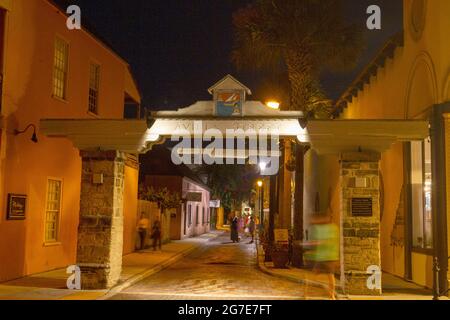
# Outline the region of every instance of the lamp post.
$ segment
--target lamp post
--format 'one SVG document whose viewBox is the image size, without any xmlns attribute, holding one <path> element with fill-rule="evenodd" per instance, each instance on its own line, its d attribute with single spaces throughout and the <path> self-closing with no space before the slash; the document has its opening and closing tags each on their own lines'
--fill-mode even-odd
<svg viewBox="0 0 450 320">
<path fill-rule="evenodd" d="M 264 216 L 263 212 L 264 208 L 263 195 L 263 181 L 261 180 L 260 179 L 257 183 L 257 184 L 259 188 L 259 207 L 260 225 L 260 229 L 263 230 L 264 228 Z"/>
</svg>

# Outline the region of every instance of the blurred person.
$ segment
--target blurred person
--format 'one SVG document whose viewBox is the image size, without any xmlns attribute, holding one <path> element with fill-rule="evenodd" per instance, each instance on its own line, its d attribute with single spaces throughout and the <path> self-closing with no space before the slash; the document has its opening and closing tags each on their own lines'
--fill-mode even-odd
<svg viewBox="0 0 450 320">
<path fill-rule="evenodd" d="M 320 214 L 313 217 L 312 223 L 309 234 L 310 241 L 305 242 L 305 246 L 308 250 L 305 254 L 305 259 L 312 264 L 313 268 L 312 270 L 315 278 L 321 275 L 327 275 L 328 281 L 328 292 L 330 300 L 336 300 L 336 296 L 335 292 L 336 286 L 335 273 L 338 267 L 339 261 L 339 230 L 337 225 L 333 223 L 331 214 Z M 305 291 L 305 298 L 307 297 L 309 287 L 307 284 Z"/>
<path fill-rule="evenodd" d="M 153 249 L 155 252 L 158 245 L 160 251 L 161 249 L 162 251 L 161 236 L 161 224 L 159 220 L 157 218 L 153 224 L 152 229 L 152 233 L 151 237 L 153 240 Z"/>
<path fill-rule="evenodd" d="M 230 228 L 231 230 L 231 239 L 233 242 L 234 243 L 239 242 L 239 234 L 238 230 L 239 226 L 239 220 L 237 216 L 234 216 L 233 220 L 232 220 Z"/>
<path fill-rule="evenodd" d="M 137 230 L 139 235 L 140 241 L 140 250 L 144 250 L 145 248 L 145 244 L 149 227 L 150 223 L 149 219 L 146 218 L 144 212 L 142 212 L 141 215 L 141 217 L 139 221 L 137 226 Z"/>
<path fill-rule="evenodd" d="M 256 228 L 255 222 L 253 216 L 251 216 L 247 226 L 248 227 L 248 231 L 252 239 L 250 243 L 250 244 L 254 243 L 255 228 Z"/>
</svg>

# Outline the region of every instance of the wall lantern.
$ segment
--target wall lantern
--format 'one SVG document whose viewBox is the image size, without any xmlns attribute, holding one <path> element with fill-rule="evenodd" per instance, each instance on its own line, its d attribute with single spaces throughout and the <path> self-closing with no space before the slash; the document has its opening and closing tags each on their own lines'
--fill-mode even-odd
<svg viewBox="0 0 450 320">
<path fill-rule="evenodd" d="M 14 132 L 14 133 L 16 136 L 24 133 L 28 131 L 29 128 L 33 128 L 33 133 L 31 139 L 34 143 L 38 143 L 38 140 L 36 132 L 36 126 L 33 124 L 29 124 L 25 129 L 21 131 L 16 129 Z"/>
</svg>

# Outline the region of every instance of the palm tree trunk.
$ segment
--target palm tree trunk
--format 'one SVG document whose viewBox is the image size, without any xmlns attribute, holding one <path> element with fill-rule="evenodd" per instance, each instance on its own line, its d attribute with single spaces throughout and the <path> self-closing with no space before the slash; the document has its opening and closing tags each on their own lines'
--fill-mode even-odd
<svg viewBox="0 0 450 320">
<path fill-rule="evenodd" d="M 304 112 L 308 111 L 308 103 L 311 99 L 312 91 L 312 76 L 313 72 L 312 65 L 307 54 L 303 54 L 295 50 L 287 50 L 285 59 L 288 71 L 288 76 L 290 84 L 291 96 L 290 110 L 300 110 Z"/>
</svg>

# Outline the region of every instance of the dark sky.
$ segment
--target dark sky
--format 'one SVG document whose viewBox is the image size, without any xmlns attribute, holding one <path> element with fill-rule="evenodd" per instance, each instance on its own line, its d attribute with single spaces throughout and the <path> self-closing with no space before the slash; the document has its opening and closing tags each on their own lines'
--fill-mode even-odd
<svg viewBox="0 0 450 320">
<path fill-rule="evenodd" d="M 130 64 L 143 95 L 143 106 L 153 109 L 168 109 L 188 106 L 197 100 L 210 99 L 206 89 L 229 72 L 256 91 L 260 80 L 254 74 L 241 74 L 237 72 L 230 61 L 230 54 L 233 46 L 232 13 L 237 9 L 247 4 L 251 0 L 70 0 L 69 4 L 78 4 L 82 10 L 83 23 L 87 22 L 100 35 L 116 49 Z M 367 31 L 367 49 L 357 69 L 351 73 L 335 75 L 323 75 L 323 86 L 332 98 L 339 96 L 361 68 L 369 61 L 388 37 L 402 29 L 402 0 L 345 0 L 348 19 L 360 23 L 365 27 L 367 17 L 366 10 L 369 5 L 378 4 L 382 9 L 383 30 L 379 31 Z M 260 99 L 257 95 L 252 99 Z"/>
</svg>

